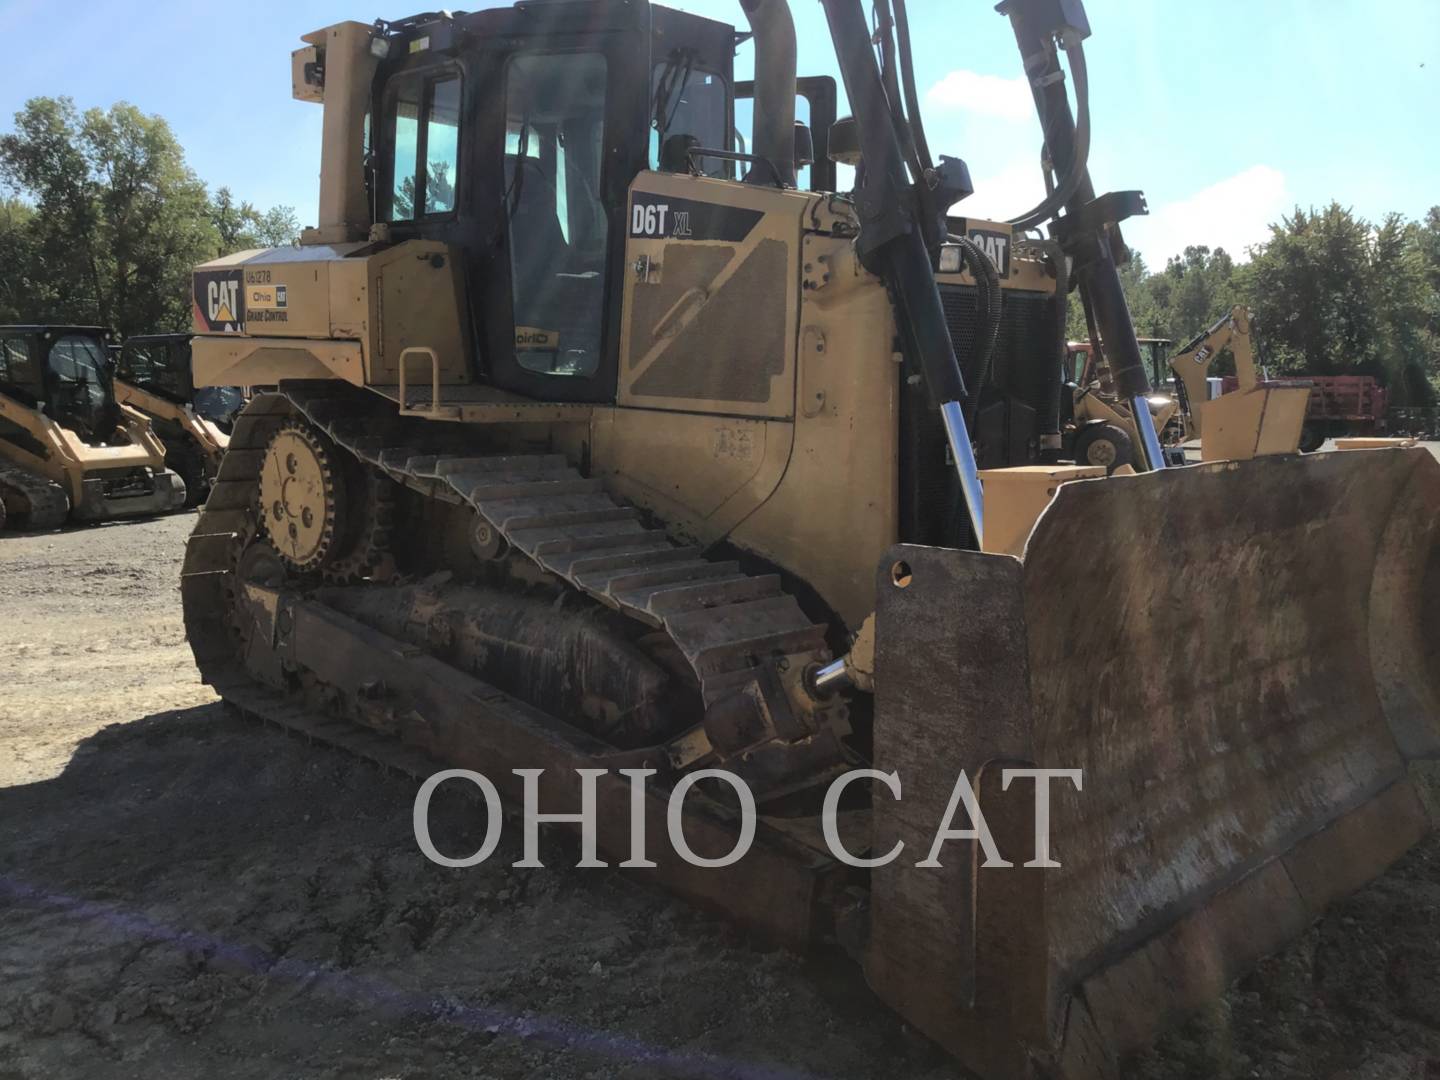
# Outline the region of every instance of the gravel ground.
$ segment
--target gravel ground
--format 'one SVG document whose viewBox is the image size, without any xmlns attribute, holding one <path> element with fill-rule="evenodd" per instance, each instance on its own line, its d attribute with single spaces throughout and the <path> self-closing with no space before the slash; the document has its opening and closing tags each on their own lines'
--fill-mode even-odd
<svg viewBox="0 0 1440 1080">
<path fill-rule="evenodd" d="M 177 585 L 180 552 L 194 516 L 187 515 L 0 541 L 0 1077 L 464 1077 L 597 1078 L 710 1077 L 959 1078 L 959 1070 L 874 1000 L 848 962 L 761 950 L 728 927 L 612 871 L 513 871 L 518 852 L 508 834 L 495 858 L 474 871 L 442 871 L 419 856 L 409 828 L 414 782 L 231 715 L 199 681 L 183 639 Z M 1127 1071 L 1142 1078 L 1440 1078 L 1440 845 L 1432 839 L 1351 900 Z M 437 804 L 445 847 L 476 833 L 469 804 Z M 549 837 L 547 862 L 574 863 L 567 837 Z"/>
</svg>

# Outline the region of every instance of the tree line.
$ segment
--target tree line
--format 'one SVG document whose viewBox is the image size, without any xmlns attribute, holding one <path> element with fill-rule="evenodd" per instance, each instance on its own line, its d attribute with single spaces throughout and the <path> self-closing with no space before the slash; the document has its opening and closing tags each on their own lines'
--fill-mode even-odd
<svg viewBox="0 0 1440 1080">
<path fill-rule="evenodd" d="M 263 212 L 247 202 L 237 202 L 226 186 L 212 194 L 185 161 L 183 150 L 166 121 L 126 103 L 80 112 L 70 98 L 36 97 L 15 114 L 13 131 L 0 136 L 0 322 L 99 325 L 120 336 L 190 329 L 190 273 L 197 264 L 241 249 L 290 245 L 300 233 L 293 209 L 282 205 Z"/>
<path fill-rule="evenodd" d="M 1251 309 L 1260 362 L 1274 374 L 1368 374 L 1389 387 L 1394 406 L 1434 406 L 1440 383 L 1440 206 L 1431 208 L 1421 222 L 1391 213 L 1375 224 L 1334 202 L 1320 210 L 1298 209 L 1272 226 L 1267 241 L 1249 250 L 1250 261 L 1238 264 L 1224 249 L 1193 245 L 1168 261 L 1163 271 L 1151 272 L 1137 252 L 1121 273 L 1138 334 L 1175 340 L 1177 348 L 1205 330 L 1238 302 Z M 1068 333 L 1073 341 L 1086 338 L 1084 313 L 1073 303 Z M 1225 356 L 1217 363 L 1216 373 L 1234 372 Z"/>
</svg>

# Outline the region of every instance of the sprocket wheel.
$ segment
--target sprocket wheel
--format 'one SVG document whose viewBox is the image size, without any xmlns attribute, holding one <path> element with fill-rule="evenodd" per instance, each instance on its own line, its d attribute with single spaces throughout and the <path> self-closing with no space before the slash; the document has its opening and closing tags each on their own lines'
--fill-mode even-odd
<svg viewBox="0 0 1440 1080">
<path fill-rule="evenodd" d="M 335 583 L 345 584 L 363 580 L 388 581 L 396 575 L 396 562 L 391 547 L 396 512 L 395 501 L 396 484 L 378 471 L 351 459 L 347 477 L 347 490 L 354 496 L 347 504 L 351 510 L 357 536 L 343 549 L 338 546 L 333 550 L 323 570 L 325 580 Z"/>
<path fill-rule="evenodd" d="M 264 531 L 284 563 L 303 573 L 321 568 L 343 534 L 347 513 L 345 483 L 334 462 L 335 449 L 328 438 L 304 422 L 292 421 L 283 425 L 270 440 L 260 472 L 260 516 Z"/>
</svg>

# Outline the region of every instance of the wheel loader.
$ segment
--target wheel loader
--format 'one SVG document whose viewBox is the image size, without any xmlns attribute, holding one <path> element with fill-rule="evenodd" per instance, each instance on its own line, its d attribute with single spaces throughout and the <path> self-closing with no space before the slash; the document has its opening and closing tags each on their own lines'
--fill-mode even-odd
<svg viewBox="0 0 1440 1080">
<path fill-rule="evenodd" d="M 826 134 L 831 156 L 860 163 L 853 192 L 800 189 L 795 166 L 818 141 L 795 126 L 796 34 L 786 0 L 741 0 L 746 30 L 640 0 L 528 1 L 508 8 L 332 26 L 308 35 L 291 60 L 294 97 L 323 105 L 319 221 L 296 246 L 209 261 L 194 272 L 196 385 L 263 385 L 240 417 L 186 551 L 181 587 L 187 632 L 203 677 L 239 709 L 419 774 L 468 768 L 548 814 L 597 806 L 596 847 L 612 865 L 630 855 L 633 824 L 664 837 L 669 791 L 703 773 L 680 818 L 690 849 L 726 865 L 702 869 L 662 846 L 636 874 L 792 948 L 843 946 L 884 1003 L 986 1078 L 1101 1075 L 1405 852 L 1429 826 L 1409 766 L 1440 747 L 1435 660 L 1439 464 L 1424 451 L 1362 451 L 1168 468 L 1145 399 L 1152 392 L 1116 271 L 1121 221 L 1145 208 L 1139 191 L 1096 194 L 1089 172 L 1088 24 L 1079 0 L 1005 0 L 1044 131 L 1050 195 L 1007 222 L 959 216 L 971 183 L 963 160 L 931 153 L 920 117 L 905 0 L 822 0 L 851 115 Z M 1072 290 L 1092 309 L 1119 399 L 1134 405 L 1136 476 L 1059 463 L 1065 311 Z M 754 130 L 742 149 L 734 136 L 733 55 L 754 48 Z M 1015 769 L 1078 770 L 1083 784 L 1054 784 L 1047 821 Z M 719 768 L 745 785 L 759 809 L 755 828 L 713 774 Z M 852 783 L 827 807 L 833 783 L 866 766 L 885 781 Z"/>
<path fill-rule="evenodd" d="M 102 329 L 82 326 L 0 325 L 0 496 L 10 528 L 38 530 L 57 528 L 68 520 L 83 522 L 167 512 L 184 504 L 185 486 L 177 474 L 165 467 L 166 451 L 144 415 L 117 401 Z"/>
<path fill-rule="evenodd" d="M 1078 464 L 1104 466 L 1110 473 L 1134 463 L 1137 435 L 1129 413 L 1129 403 L 1118 399 L 1100 347 L 1092 342 L 1068 342 L 1066 374 L 1072 407 L 1066 431 L 1065 456 Z M 1167 348 L 1173 344 L 1168 338 L 1136 338 L 1157 392 L 1147 398 L 1153 425 L 1158 429 L 1167 464 L 1185 465 L 1183 444 L 1187 439 L 1186 414 L 1178 395 L 1167 392 L 1169 382 Z"/>
<path fill-rule="evenodd" d="M 117 354 L 114 376 L 116 400 L 146 415 L 166 447 L 166 465 L 182 478 L 186 487 L 186 505 L 195 506 L 204 501 L 229 438 L 225 429 L 234 423 L 224 408 L 226 398 L 238 405 L 242 401 L 237 387 L 215 388 L 197 395 L 190 370 L 190 334 L 133 335 L 124 341 Z"/>
</svg>

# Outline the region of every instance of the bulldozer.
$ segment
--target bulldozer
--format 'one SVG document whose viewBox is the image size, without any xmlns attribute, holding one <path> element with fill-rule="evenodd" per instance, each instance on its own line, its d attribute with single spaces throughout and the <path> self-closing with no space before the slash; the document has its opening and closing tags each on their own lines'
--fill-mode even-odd
<svg viewBox="0 0 1440 1080">
<path fill-rule="evenodd" d="M 451 767 L 483 773 L 506 799 L 560 814 L 594 803 L 598 855 L 627 860 L 635 827 L 665 836 L 670 792 L 687 789 L 680 827 L 707 867 L 656 849 L 632 872 L 793 949 L 841 946 L 896 1013 L 986 1078 L 1102 1075 L 1402 855 L 1429 827 L 1410 766 L 1440 749 L 1436 671 L 1440 462 L 1400 448 L 1168 467 L 1146 400 L 1152 391 L 1116 270 L 1123 220 L 1146 209 L 1139 191 L 1096 193 L 1089 171 L 1088 21 L 1079 0 L 1005 0 L 1045 136 L 1048 196 L 1006 222 L 955 215 L 972 186 L 963 160 L 931 153 L 920 113 L 905 0 L 821 0 L 852 115 L 826 133 L 829 157 L 859 163 L 852 192 L 800 187 L 795 169 L 821 140 L 796 126 L 797 36 L 786 0 L 741 0 L 746 29 L 640 0 L 527 1 L 508 8 L 331 26 L 305 36 L 291 63 L 293 96 L 323 107 L 319 216 L 298 247 L 236 254 L 194 271 L 195 384 L 253 386 L 186 549 L 181 586 L 187 635 L 203 678 L 238 709 L 423 776 Z M 1073 287 L 1094 314 L 1117 392 L 1134 417 L 1135 475 L 1059 462 L 1066 303 Z M 734 53 L 745 40 L 754 48 L 754 128 L 742 149 L 734 137 Z M 1056 784 L 1043 823 L 1022 769 L 1077 770 L 1083 784 Z M 758 810 L 750 820 L 715 769 L 743 783 Z"/>
<path fill-rule="evenodd" d="M 177 474 L 165 467 L 166 451 L 144 415 L 117 401 L 102 328 L 82 326 L 0 325 L 0 502 L 4 503 L 6 524 L 13 529 L 43 530 L 57 528 L 68 521 L 87 522 L 168 512 L 184 504 L 186 486 Z"/>
<path fill-rule="evenodd" d="M 125 340 L 115 354 L 114 388 L 117 401 L 144 414 L 166 447 L 165 464 L 185 482 L 187 506 L 196 506 L 205 500 L 228 441 L 227 428 L 233 425 L 233 414 L 224 409 L 226 404 L 244 404 L 237 387 L 212 388 L 208 393 L 197 395 L 191 374 L 190 334 L 133 335 Z"/>
</svg>

